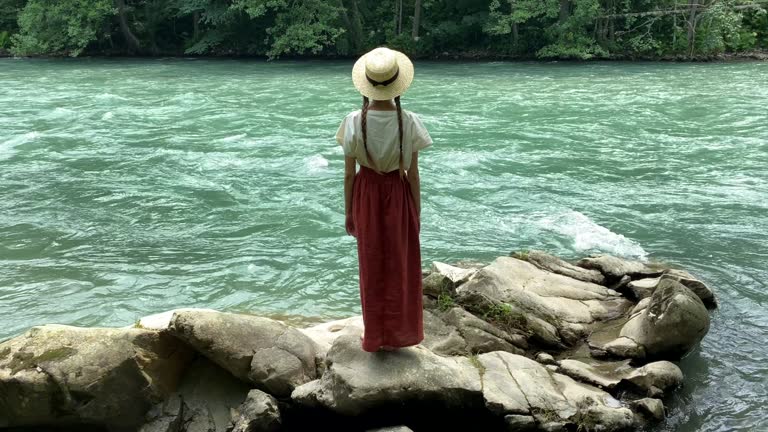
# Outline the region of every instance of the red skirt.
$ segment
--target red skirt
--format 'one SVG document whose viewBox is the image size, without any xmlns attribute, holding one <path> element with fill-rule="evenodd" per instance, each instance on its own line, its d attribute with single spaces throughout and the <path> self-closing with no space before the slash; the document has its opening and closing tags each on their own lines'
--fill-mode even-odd
<svg viewBox="0 0 768 432">
<path fill-rule="evenodd" d="M 419 234 L 419 218 L 407 179 L 401 179 L 397 170 L 382 175 L 362 165 L 354 180 L 352 208 L 352 215 L 358 251 L 360 290 L 364 327 L 363 350 L 370 352 L 378 350 L 381 346 L 403 347 L 417 344 L 424 339 L 423 328 L 422 279 Z"/>
</svg>

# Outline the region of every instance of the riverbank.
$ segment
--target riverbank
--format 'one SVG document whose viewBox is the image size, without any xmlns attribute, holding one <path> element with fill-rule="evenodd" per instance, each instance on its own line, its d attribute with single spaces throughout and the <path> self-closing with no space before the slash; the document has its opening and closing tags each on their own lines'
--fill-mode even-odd
<svg viewBox="0 0 768 432">
<path fill-rule="evenodd" d="M 623 62 L 667 62 L 690 63 L 730 62 L 753 61 L 768 61 L 768 50 L 753 51 L 736 53 L 722 53 L 710 55 L 697 55 L 692 57 L 684 55 L 644 56 L 617 54 L 606 57 L 600 57 L 584 60 L 568 58 L 557 59 L 559 58 L 542 59 L 532 55 L 503 55 L 480 51 L 458 52 L 446 52 L 423 56 L 412 56 L 414 60 L 446 61 L 505 61 L 514 62 L 519 61 L 548 63 L 553 61 L 578 62 L 612 61 Z M 227 53 L 199 56 L 170 53 L 153 56 L 135 56 L 118 53 L 113 55 L 97 54 L 90 55 L 86 53 L 78 58 L 112 59 L 173 58 L 226 59 L 241 59 L 270 60 L 265 56 L 252 56 Z M 273 61 L 286 60 L 356 60 L 357 56 L 282 56 L 281 58 Z M 38 56 L 27 56 L 22 58 L 67 59 L 71 57 L 64 55 L 42 55 Z M 10 52 L 0 49 L 0 58 L 10 58 L 14 57 Z"/>
<path fill-rule="evenodd" d="M 66 430 L 91 430 L 157 432 L 206 430 L 239 432 L 318 429 L 361 430 L 395 426 L 405 430 L 463 430 L 474 427 L 484 430 L 626 430 L 665 420 L 664 399 L 685 381 L 682 372 L 675 363 L 697 346 L 709 329 L 708 307 L 717 307 L 712 289 L 685 271 L 657 263 L 630 261 L 599 254 L 570 263 L 540 251 L 528 251 L 498 258 L 488 265 L 435 263 L 424 279 L 424 340 L 418 345 L 391 352 L 368 353 L 361 350 L 362 318 L 357 316 L 301 329 L 269 318 L 204 309 L 180 309 L 141 318 L 133 325 L 121 328 L 85 328 L 53 324 L 36 326 L 21 335 L 0 343 L 0 386 L 6 390 L 0 397 L 0 426 L 25 428 L 56 427 Z"/>
</svg>

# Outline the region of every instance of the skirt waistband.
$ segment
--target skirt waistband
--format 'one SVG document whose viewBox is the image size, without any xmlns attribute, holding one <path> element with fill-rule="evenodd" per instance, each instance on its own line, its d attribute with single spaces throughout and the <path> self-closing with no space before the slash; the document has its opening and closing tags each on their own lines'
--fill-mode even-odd
<svg viewBox="0 0 768 432">
<path fill-rule="evenodd" d="M 388 183 L 401 181 L 398 169 L 385 173 L 379 174 L 371 168 L 361 165 L 360 166 L 360 170 L 357 175 L 360 175 L 366 178 L 366 180 L 379 183 Z"/>
</svg>

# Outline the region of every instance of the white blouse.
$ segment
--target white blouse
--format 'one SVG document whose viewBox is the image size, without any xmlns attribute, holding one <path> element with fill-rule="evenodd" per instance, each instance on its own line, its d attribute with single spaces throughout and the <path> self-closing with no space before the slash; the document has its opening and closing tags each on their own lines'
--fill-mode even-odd
<svg viewBox="0 0 768 432">
<path fill-rule="evenodd" d="M 378 169 L 384 173 L 399 169 L 399 154 L 400 150 L 397 111 L 367 110 L 367 148 Z M 345 156 L 356 158 L 361 165 L 372 168 L 368 162 L 363 141 L 361 121 L 361 110 L 357 110 L 348 114 L 343 120 L 336 134 L 336 140 L 342 146 Z M 417 115 L 407 110 L 402 110 L 403 130 L 403 164 L 405 171 L 410 168 L 412 152 L 416 152 L 431 145 L 433 140 Z"/>
</svg>

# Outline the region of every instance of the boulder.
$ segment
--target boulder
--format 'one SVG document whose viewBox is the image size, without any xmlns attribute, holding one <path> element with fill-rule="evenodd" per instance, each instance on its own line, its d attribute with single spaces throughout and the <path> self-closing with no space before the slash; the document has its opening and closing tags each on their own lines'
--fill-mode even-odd
<svg viewBox="0 0 768 432">
<path fill-rule="evenodd" d="M 180 394 L 175 394 L 170 396 L 164 401 L 153 406 L 146 415 L 146 422 L 139 430 L 139 432 L 180 432 L 183 422 L 184 405 L 183 400 Z"/>
<path fill-rule="evenodd" d="M 525 261 L 510 257 L 499 257 L 492 263 L 482 269 L 469 280 L 457 288 L 458 302 L 466 306 L 477 297 L 468 297 L 469 294 L 479 295 L 491 301 L 506 303 L 514 315 L 520 317 L 520 324 L 526 326 L 522 331 L 537 334 L 541 332 L 526 325 L 535 319 L 541 320 L 556 328 L 558 338 L 571 344 L 587 333 L 589 326 L 599 321 L 609 320 L 621 316 L 631 307 L 631 303 L 614 291 L 603 286 L 570 278 L 566 276 L 545 271 Z"/>
<path fill-rule="evenodd" d="M 466 351 L 456 354 L 481 353 L 493 351 L 503 351 L 522 354 L 523 350 L 528 348 L 527 335 L 513 329 L 504 330 L 473 315 L 460 307 L 454 307 L 438 315 L 447 324 L 454 327 L 466 343 Z"/>
<path fill-rule="evenodd" d="M 478 370 L 466 357 L 442 357 L 419 345 L 390 352 L 367 353 L 361 349 L 359 337 L 350 335 L 342 335 L 335 340 L 327 355 L 327 369 L 321 378 L 298 387 L 293 391 L 291 398 L 294 402 L 306 406 L 323 407 L 344 415 L 359 415 L 383 405 L 394 403 L 399 404 L 422 401 L 438 402 L 448 407 L 465 407 L 480 403 L 480 379 Z"/>
<path fill-rule="evenodd" d="M 277 400 L 270 395 L 259 390 L 255 389 L 249 392 L 246 399 L 233 413 L 231 432 L 270 432 L 279 430 L 282 424 L 280 412 Z"/>
<path fill-rule="evenodd" d="M 622 277 L 617 281 L 612 284 L 608 285 L 608 288 L 614 290 L 618 292 L 624 292 L 624 290 L 628 285 L 630 281 L 631 283 L 632 278 L 629 275 L 625 275 Z"/>
<path fill-rule="evenodd" d="M 652 296 L 648 306 L 637 313 L 623 326 L 617 339 L 602 346 L 601 349 L 619 357 L 679 359 L 697 345 L 709 329 L 709 315 L 700 298 L 686 287 L 670 278 L 662 278 Z"/>
<path fill-rule="evenodd" d="M 386 427 L 371 429 L 370 429 L 365 432 L 414 432 L 409 427 L 405 426 L 388 426 L 390 427 Z"/>
<path fill-rule="evenodd" d="M 668 269 L 661 277 L 675 280 L 688 288 L 697 295 L 708 308 L 715 308 L 717 305 L 716 299 L 712 290 L 705 284 L 684 270 L 672 269 Z"/>
<path fill-rule="evenodd" d="M 423 310 L 423 321 L 424 339 L 421 344 L 436 354 L 445 355 L 459 355 L 467 353 L 467 342 L 456 327 L 445 322 L 435 313 L 429 310 Z"/>
<path fill-rule="evenodd" d="M 659 276 L 663 273 L 663 269 L 653 268 L 641 262 L 628 260 L 605 254 L 595 254 L 577 261 L 576 265 L 588 269 L 598 270 L 610 280 L 619 280 L 625 276 L 629 276 L 633 278 L 654 277 Z"/>
<path fill-rule="evenodd" d="M 475 268 L 463 268 L 435 261 L 428 276 L 424 278 L 422 288 L 424 294 L 436 298 L 442 295 L 454 295 L 456 287 L 471 278 L 478 270 Z"/>
<path fill-rule="evenodd" d="M 495 352 L 478 355 L 478 361 L 483 367 L 483 396 L 488 409 L 500 415 L 510 415 L 519 416 L 509 419 L 528 424 L 526 416 L 532 416 L 539 425 L 549 424 L 563 428 L 569 425 L 587 430 L 622 430 L 632 425 L 634 421 L 634 414 L 609 394 L 594 387 L 577 382 L 564 375 L 553 373 L 538 363 L 523 356 L 501 352 Z"/>
<path fill-rule="evenodd" d="M 559 274 L 575 279 L 600 285 L 605 285 L 605 276 L 599 271 L 591 269 L 587 269 L 574 265 L 554 256 L 541 251 L 531 250 L 526 254 L 526 260 L 540 269 Z"/>
<path fill-rule="evenodd" d="M 276 396 L 288 396 L 295 387 L 317 378 L 316 357 L 316 344 L 303 333 L 292 327 L 272 319 L 249 315 L 195 310 L 175 312 L 170 324 L 169 331 L 236 377 Z"/>
<path fill-rule="evenodd" d="M 345 334 L 361 336 L 364 330 L 364 324 L 361 315 L 351 317 L 332 321 L 316 325 L 311 327 L 298 329 L 316 344 L 316 354 L 321 360 L 325 359 L 326 355 L 336 338 Z"/>
<path fill-rule="evenodd" d="M 628 282 L 628 287 L 634 297 L 638 300 L 642 300 L 651 297 L 657 286 L 660 280 L 660 276 L 656 278 L 645 278 L 632 281 Z"/>
<path fill-rule="evenodd" d="M 232 421 L 232 411 L 245 401 L 250 389 L 249 385 L 238 379 L 230 373 L 203 356 L 198 356 L 186 372 L 179 387 L 178 394 L 183 403 L 183 412 L 180 432 L 226 432 Z"/>
<path fill-rule="evenodd" d="M 629 386 L 647 392 L 656 392 L 655 388 L 662 391 L 679 386 L 683 380 L 683 375 L 679 367 L 669 361 L 661 361 L 650 363 L 639 368 L 632 367 L 629 360 L 614 362 L 595 362 L 591 363 L 570 359 L 560 360 L 558 371 L 575 379 L 607 389 L 613 389 L 620 385 Z"/>
<path fill-rule="evenodd" d="M 665 417 L 664 405 L 660 399 L 652 398 L 643 398 L 638 400 L 629 402 L 629 404 L 632 409 L 645 417 L 655 421 L 662 421 Z"/>
<path fill-rule="evenodd" d="M 538 430 L 536 420 L 533 416 L 525 415 L 518 415 L 510 414 L 504 416 L 504 420 L 507 427 L 509 431 L 533 431 Z"/>
<path fill-rule="evenodd" d="M 100 425 L 111 431 L 136 430 L 144 421 L 144 415 L 153 405 L 162 401 L 175 391 L 182 373 L 193 357 L 193 352 L 177 339 L 169 335 L 139 328 L 83 328 L 64 325 L 49 324 L 33 327 L 22 335 L 0 343 L 0 427 L 48 425 L 53 426 L 72 426 L 82 424 Z"/>
<path fill-rule="evenodd" d="M 635 306 L 630 313 L 630 316 L 634 315 L 639 312 L 647 308 L 650 303 L 651 299 L 650 296 L 639 301 Z"/>
</svg>

